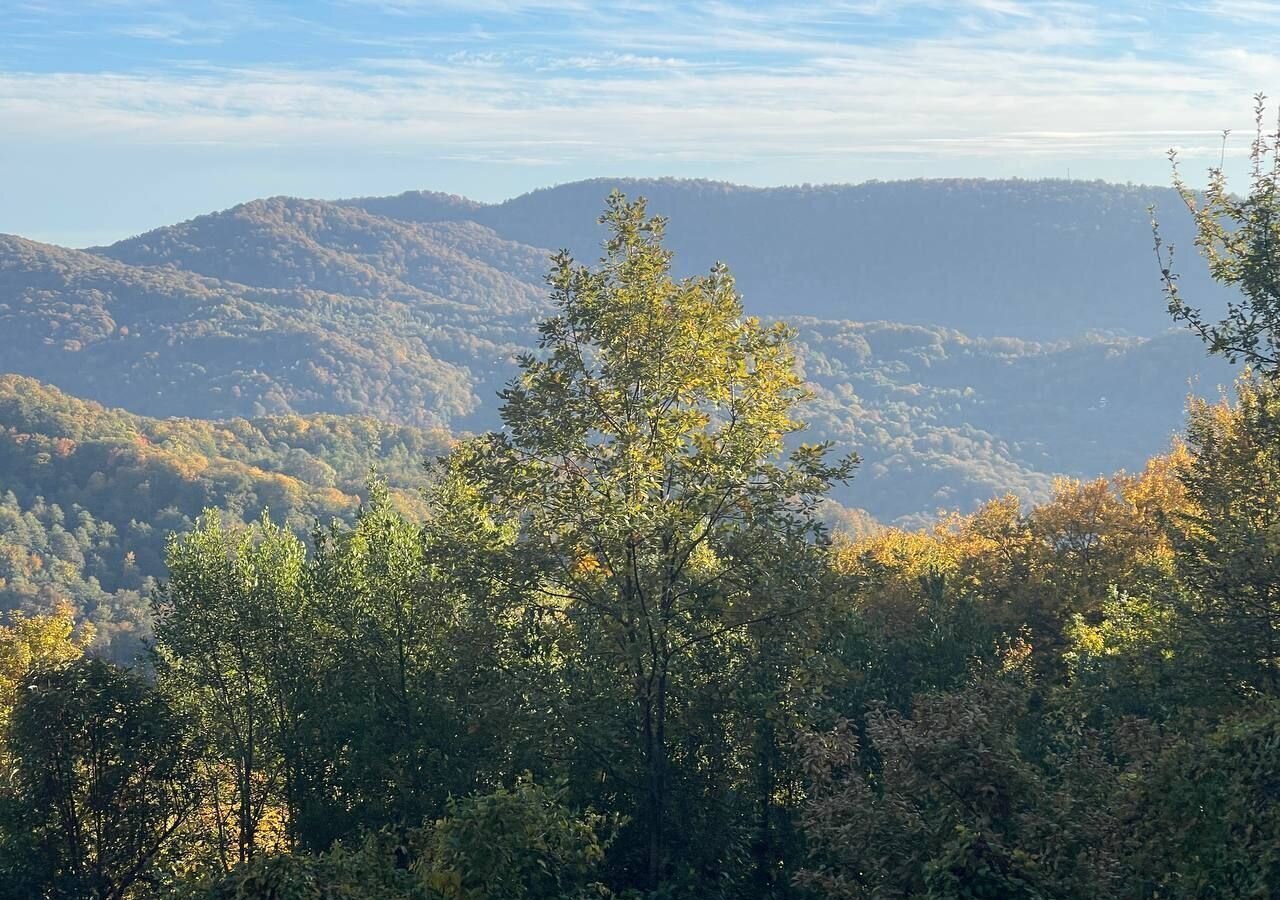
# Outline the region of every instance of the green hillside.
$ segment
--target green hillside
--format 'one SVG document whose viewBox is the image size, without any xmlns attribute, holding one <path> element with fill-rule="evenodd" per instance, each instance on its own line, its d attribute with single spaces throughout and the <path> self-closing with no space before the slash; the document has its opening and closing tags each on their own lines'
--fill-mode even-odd
<svg viewBox="0 0 1280 900">
<path fill-rule="evenodd" d="M 445 433 L 385 424 L 365 417 L 323 415 L 213 421 L 147 418 L 79 400 L 29 378 L 0 376 L 0 609 L 45 610 L 66 599 L 98 626 L 100 640 L 114 655 L 129 656 L 146 624 L 148 596 L 154 580 L 164 576 L 164 544 L 170 533 L 187 530 L 204 508 L 219 508 L 248 521 L 269 510 L 272 517 L 306 533 L 316 521 L 351 517 L 358 508 L 371 467 L 384 474 L 405 509 L 418 509 L 417 490 L 425 479 L 423 462 L 448 447 Z"/>
</svg>

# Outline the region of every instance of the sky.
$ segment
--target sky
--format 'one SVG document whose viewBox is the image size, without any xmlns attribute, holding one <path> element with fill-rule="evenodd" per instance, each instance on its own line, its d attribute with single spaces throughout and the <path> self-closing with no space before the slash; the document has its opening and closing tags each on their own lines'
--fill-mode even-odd
<svg viewBox="0 0 1280 900">
<path fill-rule="evenodd" d="M 1226 128 L 1228 169 L 1242 166 L 1252 126 L 1253 93 L 1280 89 L 1280 0 L 1111 0 L 840 0 L 806 3 L 656 0 L 277 0 L 0 0 L 0 231 L 73 246 L 102 243 L 260 196 L 343 197 L 435 189 L 493 202 L 540 187 L 588 177 L 679 176 L 771 185 L 927 177 L 1083 178 L 1167 184 L 1169 147 L 1180 149 L 1190 175 L 1219 160 Z"/>
</svg>

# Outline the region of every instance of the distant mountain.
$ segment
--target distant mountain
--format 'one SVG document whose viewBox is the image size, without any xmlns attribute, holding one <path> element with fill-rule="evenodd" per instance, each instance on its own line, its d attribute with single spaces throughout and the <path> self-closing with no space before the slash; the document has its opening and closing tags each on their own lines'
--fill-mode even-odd
<svg viewBox="0 0 1280 900">
<path fill-rule="evenodd" d="M 306 289 L 350 296 L 398 300 L 447 320 L 470 314 L 527 314 L 543 305 L 543 293 L 539 286 L 546 269 L 546 251 L 501 239 L 487 228 L 468 221 L 417 223 L 386 218 L 351 207 L 287 197 L 255 201 L 90 251 L 135 266 L 166 265 L 218 279 L 274 289 Z"/>
<path fill-rule="evenodd" d="M 762 315 L 791 314 L 833 319 L 884 320 L 951 327 L 976 335 L 1051 339 L 1077 336 L 1092 328 L 1147 335 L 1168 326 L 1154 257 L 1148 206 L 1157 207 L 1166 239 L 1184 248 L 1183 287 L 1210 307 L 1225 297 L 1194 257 L 1192 225 L 1172 189 L 1074 181 L 926 180 L 804 187 L 752 188 L 710 181 L 618 179 L 584 181 L 541 190 L 502 203 L 483 206 L 444 195 L 413 192 L 390 198 L 360 198 L 340 203 L 405 220 L 427 222 L 464 219 L 485 225 L 506 239 L 541 247 L 566 248 L 583 260 L 597 257 L 601 231 L 593 226 L 605 197 L 612 188 L 649 198 L 651 210 L 670 217 L 669 236 L 679 266 L 688 274 L 721 259 L 733 268 L 749 310 Z"/>
<path fill-rule="evenodd" d="M 849 488 L 836 493 L 842 503 L 858 505 L 886 521 L 919 522 L 938 510 L 965 508 L 1008 491 L 1026 498 L 1046 497 L 1056 474 L 1089 477 L 1140 467 L 1148 457 L 1167 450 L 1180 427 L 1186 396 L 1193 391 L 1212 395 L 1232 377 L 1229 367 L 1216 360 L 1206 360 L 1201 344 L 1188 334 L 1169 331 L 1152 338 L 1087 337 L 1069 341 L 1036 342 L 1007 338 L 973 338 L 949 329 L 889 323 L 835 322 L 793 318 L 799 327 L 804 370 L 816 394 L 809 417 L 811 434 L 859 451 L 865 463 Z"/>
<path fill-rule="evenodd" d="M 259 220 L 230 217 L 208 228 L 181 226 L 170 234 L 147 236 L 109 252 L 149 262 L 131 266 L 108 255 L 69 250 L 3 235 L 0 243 L 0 368 L 46 380 L 75 394 L 150 415 L 249 416 L 289 412 L 366 413 L 418 425 L 441 425 L 464 420 L 478 409 L 480 398 L 506 377 L 506 361 L 526 340 L 538 295 L 509 275 L 465 261 L 433 267 L 436 277 L 460 284 L 449 291 L 468 300 L 446 299 L 340 255 L 295 239 L 295 233 L 282 228 L 277 245 Z M 360 272 L 369 276 L 360 293 L 339 293 L 301 285 L 346 283 L 353 292 Z M 243 275 L 239 282 L 196 274 L 229 264 Z M 493 283 L 502 287 L 488 307 L 479 300 Z"/>
<path fill-rule="evenodd" d="M 887 521 L 911 521 L 943 507 L 965 507 L 1010 489 L 1029 499 L 1045 496 L 1055 473 L 1090 476 L 1137 465 L 1169 444 L 1191 381 L 1209 391 L 1231 376 L 1187 334 L 1171 333 L 1161 305 L 1145 206 L 1154 200 L 1168 210 L 1166 235 L 1190 243 L 1166 191 L 1089 183 L 948 181 L 761 190 L 705 182 L 621 181 L 617 187 L 651 197 L 651 211 L 671 215 L 670 238 L 681 271 L 705 270 L 716 258 L 728 261 L 753 311 L 794 321 L 800 329 L 802 360 L 817 395 L 810 414 L 812 431 L 864 456 L 864 469 L 838 499 Z M 404 425 L 474 431 L 497 426 L 495 391 L 512 375 L 514 356 L 535 346 L 535 324 L 547 311 L 543 278 L 551 249 L 562 244 L 589 261 L 598 255 L 596 217 L 613 182 L 595 181 L 549 189 L 494 206 L 428 192 L 336 202 L 275 198 L 252 202 L 88 252 L 0 236 L 0 369 L 40 379 L 71 394 L 142 414 L 213 419 L 320 413 L 361 414 Z M 1184 259 L 1187 295 L 1211 297 L 1193 259 Z"/>
</svg>

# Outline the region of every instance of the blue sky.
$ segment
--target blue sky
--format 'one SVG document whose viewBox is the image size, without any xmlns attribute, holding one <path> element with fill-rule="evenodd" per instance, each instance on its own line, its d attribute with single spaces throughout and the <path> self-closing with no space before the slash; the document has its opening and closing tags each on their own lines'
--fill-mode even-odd
<svg viewBox="0 0 1280 900">
<path fill-rule="evenodd" d="M 0 0 L 0 230 L 76 246 L 106 241 L 261 195 L 335 197 L 431 188 L 493 201 L 554 183 L 594 176 L 675 174 L 765 185 L 942 176 L 1097 178 L 1167 183 L 1166 148 L 1180 147 L 1192 172 L 1217 159 L 1222 128 L 1238 129 L 1228 153 L 1236 161 L 1247 148 L 1253 92 L 1280 89 L 1280 0 L 1176 0 L 1172 2 L 1041 0 L 849 0 L 815 3 L 538 0 L 325 0 L 250 3 L 240 0 Z"/>
</svg>

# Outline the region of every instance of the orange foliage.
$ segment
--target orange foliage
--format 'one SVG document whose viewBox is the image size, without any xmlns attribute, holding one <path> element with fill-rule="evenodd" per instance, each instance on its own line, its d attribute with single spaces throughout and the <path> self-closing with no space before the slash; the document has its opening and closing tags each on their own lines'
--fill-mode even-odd
<svg viewBox="0 0 1280 900">
<path fill-rule="evenodd" d="M 1168 455 L 1152 459 L 1141 473 L 1084 481 L 1060 478 L 1049 501 L 1024 513 L 1016 497 L 1008 496 L 991 501 L 970 515 L 949 515 L 931 529 L 908 532 L 895 528 L 835 547 L 833 568 L 851 580 L 864 613 L 885 627 L 905 626 L 926 613 L 930 604 L 965 597 L 985 605 L 987 618 L 1016 627 L 1026 625 L 1040 643 L 1057 644 L 1073 615 L 1095 616 L 1112 590 L 1134 591 L 1172 577 L 1172 550 L 1166 527 L 1170 518 L 1187 507 L 1186 493 L 1177 475 L 1187 451 L 1178 446 Z"/>
</svg>

